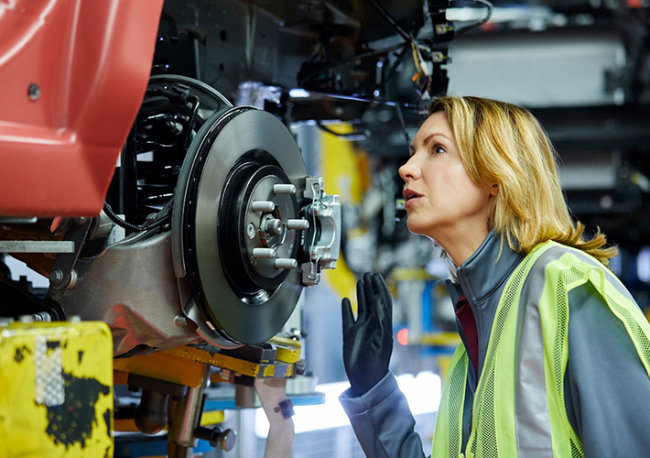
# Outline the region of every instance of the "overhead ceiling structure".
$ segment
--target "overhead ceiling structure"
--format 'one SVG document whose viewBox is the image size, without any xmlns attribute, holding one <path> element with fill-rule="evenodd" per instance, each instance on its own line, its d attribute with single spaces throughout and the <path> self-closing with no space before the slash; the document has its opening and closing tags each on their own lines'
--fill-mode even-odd
<svg viewBox="0 0 650 458">
<path fill-rule="evenodd" d="M 525 0 L 513 1 L 388 0 L 165 0 L 162 9 L 152 71 L 153 75 L 177 74 L 204 82 L 238 105 L 252 105 L 270 112 L 285 122 L 315 121 L 321 125 L 332 120 L 351 121 L 356 129 L 346 138 L 359 141 L 364 149 L 398 164 L 404 160 L 408 141 L 413 135 L 430 98 L 440 94 L 476 94 L 521 104 L 533 110 L 545 126 L 565 165 L 562 174 L 571 208 L 590 226 L 601 224 L 605 230 L 615 231 L 617 242 L 637 246 L 650 236 L 650 225 L 643 214 L 650 197 L 648 154 L 650 131 L 647 127 L 650 108 L 650 6 L 647 0 Z M 601 157 L 600 168 L 615 169 L 604 183 L 582 169 L 584 158 Z M 574 188 L 575 174 L 594 177 L 591 186 Z"/>
<path fill-rule="evenodd" d="M 650 237 L 650 222 L 644 214 L 650 201 L 650 166 L 646 158 L 650 148 L 650 63 L 649 6 L 643 1 L 560 0 L 548 2 L 530 1 L 508 2 L 496 0 L 490 9 L 484 1 L 453 2 L 379 0 L 278 2 L 254 1 L 166 1 L 154 71 L 182 73 L 199 78 L 242 103 L 261 105 L 286 121 L 350 120 L 358 130 L 347 137 L 359 141 L 366 150 L 398 164 L 404 160 L 407 143 L 414 134 L 430 97 L 441 93 L 481 95 L 520 104 L 530 108 L 546 128 L 562 159 L 561 174 L 572 211 L 590 227 L 600 226 L 621 244 L 636 248 Z M 185 46 L 186 53 L 170 51 Z"/>
</svg>

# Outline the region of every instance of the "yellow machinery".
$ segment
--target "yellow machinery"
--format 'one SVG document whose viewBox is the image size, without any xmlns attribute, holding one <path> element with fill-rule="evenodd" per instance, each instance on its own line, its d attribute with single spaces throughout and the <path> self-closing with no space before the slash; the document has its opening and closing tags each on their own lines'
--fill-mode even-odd
<svg viewBox="0 0 650 458">
<path fill-rule="evenodd" d="M 93 322 L 28 323 L 4 322 L 0 328 L 0 456 L 10 458 L 62 457 L 71 458 L 113 456 L 112 423 L 113 419 L 112 342 L 110 330 L 105 323 Z"/>
<path fill-rule="evenodd" d="M 113 431 L 142 431 L 152 435 L 168 428 L 168 451 L 172 457 L 180 449 L 192 449 L 199 438 L 230 451 L 234 445 L 235 433 L 217 426 L 224 421 L 223 411 L 203 411 L 204 402 L 203 393 L 209 381 L 238 383 L 242 380 L 261 377 L 291 377 L 301 372 L 303 365 L 300 341 L 276 336 L 265 346 L 248 347 L 245 354 L 227 354 L 186 346 L 146 355 L 113 360 L 112 340 L 109 326 L 100 322 L 67 322 L 45 323 L 15 322 L 4 320 L 0 325 L 0 458 L 27 457 L 113 457 Z M 113 418 L 114 384 L 142 389 L 141 404 L 131 418 Z"/>
</svg>

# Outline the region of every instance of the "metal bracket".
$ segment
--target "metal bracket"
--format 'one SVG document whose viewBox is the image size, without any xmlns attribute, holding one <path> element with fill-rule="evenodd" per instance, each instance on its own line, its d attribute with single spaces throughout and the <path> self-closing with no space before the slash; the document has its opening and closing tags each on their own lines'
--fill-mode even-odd
<svg viewBox="0 0 650 458">
<path fill-rule="evenodd" d="M 53 295 L 52 293 L 65 289 L 66 287 L 74 285 L 74 281 L 76 276 L 73 269 L 79 257 L 93 220 L 88 218 L 80 218 L 76 220 L 76 226 L 69 228 L 64 237 L 65 241 L 73 243 L 74 251 L 62 253 L 57 256 L 50 274 L 50 290 L 48 295 Z"/>
<path fill-rule="evenodd" d="M 75 249 L 74 241 L 43 241 L 21 240 L 12 240 L 10 241 L 0 241 L 0 252 L 5 253 L 74 253 Z"/>
<path fill-rule="evenodd" d="M 339 256 L 341 237 L 341 209 L 338 195 L 326 195 L 323 189 L 323 177 L 307 177 L 305 186 L 304 197 L 312 201 L 301 209 L 305 219 L 310 222 L 310 229 L 304 233 L 303 250 L 309 256 L 309 261 L 301 265 L 303 274 L 302 281 L 305 286 L 312 286 L 318 284 L 320 280 L 320 270 L 325 269 L 334 269 Z"/>
</svg>

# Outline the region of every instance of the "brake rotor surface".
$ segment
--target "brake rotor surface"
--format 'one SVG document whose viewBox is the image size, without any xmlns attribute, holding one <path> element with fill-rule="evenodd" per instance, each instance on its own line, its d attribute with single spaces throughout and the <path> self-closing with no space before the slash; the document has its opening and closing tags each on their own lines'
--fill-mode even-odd
<svg viewBox="0 0 650 458">
<path fill-rule="evenodd" d="M 297 188 L 307 174 L 298 148 L 289 130 L 271 114 L 255 109 L 241 107 L 228 115 L 230 119 L 216 121 L 220 126 L 207 137 L 212 140 L 203 143 L 197 157 L 202 165 L 195 166 L 188 181 L 198 183 L 189 189 L 184 203 L 191 209 L 186 212 L 184 231 L 188 231 L 185 243 L 187 271 L 191 276 L 200 309 L 215 329 L 232 340 L 247 344 L 263 343 L 279 332 L 295 308 L 301 292 L 300 272 L 294 268 L 277 268 L 274 258 L 252 257 L 253 248 L 273 249 L 273 255 L 287 260 L 295 257 L 300 239 L 299 233 L 286 227 L 286 220 L 300 218 L 296 196 L 273 192 L 273 186 L 292 184 Z M 253 211 L 253 204 L 257 201 L 274 203 L 268 211 Z"/>
</svg>

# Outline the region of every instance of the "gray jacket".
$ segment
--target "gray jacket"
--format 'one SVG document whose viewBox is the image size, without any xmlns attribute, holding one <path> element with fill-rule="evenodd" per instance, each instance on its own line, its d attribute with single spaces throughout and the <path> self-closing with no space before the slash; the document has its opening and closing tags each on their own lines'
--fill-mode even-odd
<svg viewBox="0 0 650 458">
<path fill-rule="evenodd" d="M 572 290 L 569 294 L 569 359 L 565 379 L 565 403 L 569 420 L 574 430 L 583 443 L 586 458 L 637 457 L 650 456 L 650 436 L 647 432 L 647 426 L 650 422 L 650 380 L 623 325 L 611 312 L 600 296 L 593 294 L 592 287 L 586 285 Z M 340 401 L 348 416 L 366 456 L 380 458 L 405 458 L 424 457 L 420 438 L 414 431 L 415 421 L 392 373 L 388 373 L 376 386 L 360 397 L 354 397 L 349 389 L 340 396 Z M 458 283 L 447 282 L 452 301 L 456 302 L 461 293 L 465 294 L 475 318 L 479 343 L 479 372 L 482 370 L 496 308 L 507 279 L 523 258 L 521 254 L 514 252 L 505 243 L 500 257 L 500 237 L 492 231 L 472 256 L 457 269 Z M 471 428 L 471 408 L 477 382 L 472 364 L 469 363 L 463 427 L 463 445 L 467 442 Z M 462 329 L 457 322 L 458 331 L 464 344 L 465 338 Z"/>
</svg>

